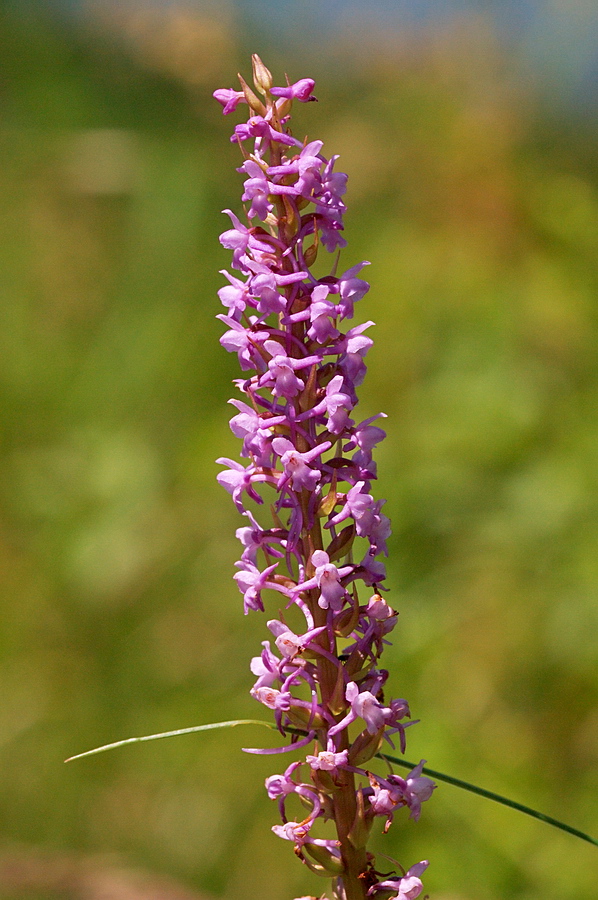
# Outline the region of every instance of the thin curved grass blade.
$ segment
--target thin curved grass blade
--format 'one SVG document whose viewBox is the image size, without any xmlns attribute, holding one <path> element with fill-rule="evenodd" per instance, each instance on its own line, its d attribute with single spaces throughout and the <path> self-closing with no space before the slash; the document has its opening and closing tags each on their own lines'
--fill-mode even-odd
<svg viewBox="0 0 598 900">
<path fill-rule="evenodd" d="M 463 789 L 523 813 L 592 844 L 598 847 L 598 840 L 585 833 L 554 818 L 496 793 L 477 786 L 458 778 L 440 772 L 428 767 L 422 767 L 422 773 L 443 782 Z M 240 719 L 197 726 L 160 733 L 130 738 L 104 745 L 67 758 L 66 762 L 94 755 L 130 744 L 152 741 L 176 736 L 244 725 L 258 725 L 274 731 L 274 726 L 270 723 L 262 720 L 248 719 Z M 417 765 L 407 760 L 380 753 L 379 758 L 404 768 L 413 769 Z M 306 734 L 299 729 L 288 729 L 294 733 Z"/>
<path fill-rule="evenodd" d="M 71 756 L 64 761 L 67 762 L 94 755 L 130 744 L 150 741 L 188 734 L 224 728 L 230 728 L 242 725 L 257 725 L 264 726 L 273 731 L 274 726 L 266 721 L 251 719 L 241 719 L 196 726 L 160 733 L 130 738 L 100 746 L 91 750 Z"/>
<path fill-rule="evenodd" d="M 598 847 L 598 841 L 589 835 L 562 822 L 517 802 L 504 797 L 494 792 L 489 791 L 457 778 L 442 773 L 427 767 L 422 767 L 422 773 L 436 779 L 479 795 L 516 810 L 544 822 L 594 845 Z M 378 757 L 399 766 L 411 769 L 415 768 L 415 763 L 386 754 L 379 753 Z"/>
</svg>

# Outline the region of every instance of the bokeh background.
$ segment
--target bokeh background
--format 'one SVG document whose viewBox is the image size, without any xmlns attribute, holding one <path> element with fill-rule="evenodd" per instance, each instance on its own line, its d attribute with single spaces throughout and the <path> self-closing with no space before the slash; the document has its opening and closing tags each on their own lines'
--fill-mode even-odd
<svg viewBox="0 0 598 900">
<path fill-rule="evenodd" d="M 391 693 L 407 697 L 421 723 L 409 731 L 408 756 L 531 805 L 592 833 L 597 834 L 598 446 L 598 198 L 597 9 L 591 2 L 380 2 L 305 2 L 71 3 L 14 1 L 0 5 L 2 75 L 0 83 L 0 402 L 2 458 L 0 469 L 0 896 L 5 900 L 285 900 L 324 889 L 269 830 L 277 811 L 263 791 L 263 778 L 286 763 L 246 756 L 240 747 L 270 740 L 252 728 L 139 745 L 63 766 L 64 757 L 114 739 L 262 713 L 250 698 L 248 664 L 265 636 L 265 617 L 244 617 L 232 576 L 239 519 L 228 497 L 215 484 L 215 457 L 239 452 L 226 424 L 235 362 L 218 345 L 218 270 L 229 264 L 217 236 L 227 225 L 219 210 L 239 206 L 238 151 L 227 141 L 235 116 L 223 120 L 210 92 L 249 72 L 249 52 L 260 51 L 277 78 L 315 76 L 319 102 L 297 110 L 295 132 L 321 138 L 349 174 L 346 267 L 367 258 L 372 289 L 358 313 L 377 322 L 368 378 L 362 389 L 362 415 L 387 412 L 388 439 L 379 451 L 380 486 L 394 525 L 389 564 L 392 602 L 402 611 L 395 644 L 388 654 Z M 595 900 L 598 875 L 596 847 L 445 785 L 437 790 L 418 825 L 401 818 L 374 844 L 406 867 L 423 858 L 432 860 L 425 886 L 434 900 Z"/>
</svg>

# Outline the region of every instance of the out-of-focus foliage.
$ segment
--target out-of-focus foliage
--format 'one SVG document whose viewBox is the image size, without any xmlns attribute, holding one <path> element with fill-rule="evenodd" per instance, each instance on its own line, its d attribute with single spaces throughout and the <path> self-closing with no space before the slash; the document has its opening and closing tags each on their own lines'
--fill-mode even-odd
<svg viewBox="0 0 598 900">
<path fill-rule="evenodd" d="M 243 755 L 239 747 L 264 741 L 263 733 L 232 731 L 130 748 L 63 767 L 63 757 L 117 738 L 260 713 L 248 696 L 248 663 L 266 636 L 265 617 L 244 617 L 232 576 L 238 520 L 229 498 L 214 484 L 216 456 L 237 454 L 225 406 L 237 368 L 218 345 L 217 290 L 227 258 L 217 241 L 224 206 L 238 207 L 238 154 L 209 92 L 248 68 L 241 38 L 217 23 L 180 13 L 161 19 L 126 17 L 76 31 L 25 5 L 2 15 L 0 397 L 1 434 L 0 809 L 3 854 L 110 855 L 214 897 L 279 900 L 322 890 L 269 829 L 275 818 L 262 778 L 288 763 Z M 598 831 L 597 781 L 598 499 L 598 180 L 595 135 L 573 124 L 542 121 L 530 99 L 508 87 L 508 62 L 482 32 L 414 41 L 388 38 L 382 54 L 361 35 L 361 52 L 338 46 L 327 60 L 263 51 L 278 77 L 315 75 L 320 102 L 298 112 L 295 132 L 322 138 L 350 174 L 347 265 L 369 258 L 372 289 L 358 314 L 378 322 L 362 401 L 363 416 L 386 411 L 389 436 L 379 455 L 380 490 L 395 525 L 389 564 L 400 623 L 388 661 L 393 695 L 406 696 L 422 723 L 409 730 L 409 757 L 511 796 L 590 832 Z M 478 798 L 442 786 L 417 826 L 400 818 L 376 848 L 408 866 L 425 856 L 432 860 L 425 887 L 438 900 L 593 900 L 598 876 L 596 849 Z M 57 885 L 41 875 L 29 898 L 54 898 Z M 3 898 L 22 897 L 18 884 L 0 864 Z"/>
</svg>

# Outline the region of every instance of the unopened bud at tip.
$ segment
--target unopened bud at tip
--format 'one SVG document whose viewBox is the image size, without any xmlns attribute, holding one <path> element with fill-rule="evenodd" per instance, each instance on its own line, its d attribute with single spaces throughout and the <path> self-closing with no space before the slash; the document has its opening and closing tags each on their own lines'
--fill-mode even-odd
<svg viewBox="0 0 598 900">
<path fill-rule="evenodd" d="M 273 85 L 273 80 L 271 72 L 269 70 L 264 64 L 261 59 L 257 54 L 253 54 L 252 56 L 253 78 L 255 86 L 260 92 L 264 94 L 268 93 Z"/>
</svg>

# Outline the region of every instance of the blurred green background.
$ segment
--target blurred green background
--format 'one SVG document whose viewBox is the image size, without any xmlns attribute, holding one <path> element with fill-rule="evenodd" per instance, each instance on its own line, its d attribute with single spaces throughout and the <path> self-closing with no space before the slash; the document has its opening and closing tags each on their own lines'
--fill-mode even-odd
<svg viewBox="0 0 598 900">
<path fill-rule="evenodd" d="M 227 222 L 219 210 L 239 206 L 238 150 L 227 141 L 235 116 L 223 120 L 210 92 L 249 72 L 249 52 L 259 50 L 276 75 L 315 76 L 320 103 L 296 110 L 295 133 L 321 139 L 349 174 L 346 267 L 366 257 L 372 288 L 357 316 L 377 321 L 361 416 L 386 411 L 388 439 L 379 451 L 380 490 L 394 525 L 389 564 L 392 603 L 402 612 L 389 656 L 390 694 L 407 697 L 420 724 L 409 730 L 408 757 L 512 797 L 596 835 L 598 831 L 597 775 L 598 505 L 598 166 L 596 126 L 551 108 L 512 76 L 510 57 L 482 16 L 434 30 L 345 32 L 325 50 L 239 30 L 234 17 L 189 7 L 141 8 L 99 4 L 87 18 L 64 18 L 46 3 L 1 6 L 0 165 L 0 403 L 2 454 L 0 473 L 0 896 L 5 900 L 215 900 L 285 900 L 325 888 L 270 831 L 278 813 L 263 791 L 263 778 L 288 762 L 247 756 L 239 748 L 268 743 L 268 735 L 251 728 L 137 746 L 63 766 L 64 757 L 118 738 L 262 713 L 249 696 L 249 661 L 266 635 L 265 617 L 245 617 L 232 576 L 239 516 L 215 480 L 215 457 L 239 453 L 227 423 L 236 362 L 220 348 L 217 292 L 228 257 L 217 241 Z M 433 900 L 595 900 L 598 881 L 597 848 L 446 785 L 437 790 L 418 825 L 398 815 L 389 835 L 375 837 L 375 848 L 405 865 L 430 858 L 426 887 Z"/>
</svg>

